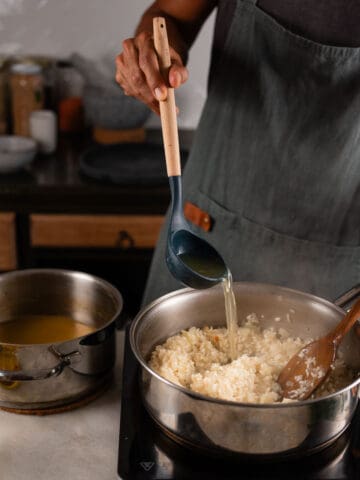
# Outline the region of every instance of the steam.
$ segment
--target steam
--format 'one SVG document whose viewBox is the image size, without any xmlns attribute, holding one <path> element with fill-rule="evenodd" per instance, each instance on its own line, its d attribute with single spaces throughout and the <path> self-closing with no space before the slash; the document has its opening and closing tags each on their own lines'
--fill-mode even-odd
<svg viewBox="0 0 360 480">
<path fill-rule="evenodd" d="M 38 9 L 42 8 L 46 6 L 49 0 L 39 0 L 37 7 Z"/>
<path fill-rule="evenodd" d="M 23 8 L 24 0 L 0 0 L 0 16 L 5 16 L 11 14 L 20 14 Z"/>
</svg>

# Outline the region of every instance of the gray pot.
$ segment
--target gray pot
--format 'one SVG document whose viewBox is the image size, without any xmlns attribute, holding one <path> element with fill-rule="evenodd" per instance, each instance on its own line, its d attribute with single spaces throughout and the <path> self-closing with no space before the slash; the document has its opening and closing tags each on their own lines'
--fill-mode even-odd
<svg viewBox="0 0 360 480">
<path fill-rule="evenodd" d="M 93 333 L 59 343 L 26 345 L 5 343 L 0 341 L 0 366 L 3 355 L 11 355 L 17 367 L 10 370 L 0 369 L 0 406 L 21 409 L 42 409 L 75 402 L 102 389 L 111 379 L 115 356 L 115 322 L 122 309 L 122 298 L 117 289 L 104 280 L 85 273 L 54 269 L 30 269 L 7 273 L 0 275 L 0 322 L 6 322 L 20 316 L 31 315 L 63 315 L 96 328 Z"/>
<path fill-rule="evenodd" d="M 206 325 L 217 327 L 225 325 L 224 300 L 221 285 L 207 290 L 183 289 L 162 297 L 143 309 L 133 322 L 130 332 L 131 347 L 141 366 L 141 391 L 145 407 L 156 422 L 172 437 L 181 443 L 218 455 L 239 454 L 263 457 L 296 456 L 320 450 L 335 441 L 349 425 L 358 403 L 359 379 L 342 390 L 323 398 L 294 403 L 262 404 L 250 404 L 219 400 L 198 394 L 164 379 L 148 367 L 147 361 L 153 348 L 169 337 L 192 326 L 202 327 Z M 276 286 L 252 283 L 235 283 L 234 288 L 237 304 L 239 321 L 252 313 L 256 313 L 263 327 L 284 327 L 293 335 L 305 339 L 325 334 L 343 318 L 344 311 L 336 305 L 319 297 L 293 290 Z M 341 347 L 346 364 L 360 371 L 360 340 L 353 329 L 344 340 Z M 287 312 L 293 312 L 291 324 L 285 320 Z M 280 322 L 274 320 L 277 316 L 283 318 Z"/>
<path fill-rule="evenodd" d="M 85 115 L 88 122 L 91 126 L 98 127 L 105 129 L 115 130 L 122 129 L 133 129 L 142 127 L 152 112 L 147 106 L 135 98 L 125 95 L 120 87 L 108 89 L 90 85 L 87 85 L 84 90 L 83 96 Z"/>
</svg>

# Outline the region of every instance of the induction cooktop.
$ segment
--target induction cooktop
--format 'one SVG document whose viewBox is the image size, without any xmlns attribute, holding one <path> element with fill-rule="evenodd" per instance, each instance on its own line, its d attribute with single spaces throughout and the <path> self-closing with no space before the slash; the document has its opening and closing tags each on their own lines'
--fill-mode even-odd
<svg viewBox="0 0 360 480">
<path fill-rule="evenodd" d="M 270 462 L 246 461 L 241 458 L 219 459 L 191 450 L 186 446 L 180 445 L 163 432 L 149 416 L 142 404 L 139 389 L 139 367 L 130 347 L 128 334 L 129 326 L 126 327 L 124 358 L 118 463 L 118 475 L 123 480 L 193 480 L 197 479 L 218 480 L 276 480 L 360 480 L 360 408 L 358 408 L 351 426 L 332 444 L 320 452 L 298 459 L 282 461 L 278 460 Z"/>
</svg>

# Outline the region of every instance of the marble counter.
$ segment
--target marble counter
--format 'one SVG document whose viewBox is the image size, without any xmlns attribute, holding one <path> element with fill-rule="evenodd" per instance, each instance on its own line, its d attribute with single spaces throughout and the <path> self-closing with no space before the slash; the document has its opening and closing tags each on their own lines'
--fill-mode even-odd
<svg viewBox="0 0 360 480">
<path fill-rule="evenodd" d="M 121 374 L 123 346 L 123 332 L 117 332 L 117 359 L 113 384 L 102 396 L 87 405 L 72 411 L 41 417 L 37 416 L 21 415 L 0 411 L 0 480 L 114 480 L 118 478 L 117 473 L 120 409 Z"/>
</svg>

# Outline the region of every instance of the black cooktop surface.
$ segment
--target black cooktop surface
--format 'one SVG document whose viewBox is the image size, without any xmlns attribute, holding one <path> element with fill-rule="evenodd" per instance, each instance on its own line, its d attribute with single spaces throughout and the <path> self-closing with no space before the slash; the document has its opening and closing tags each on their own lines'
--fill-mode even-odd
<svg viewBox="0 0 360 480">
<path fill-rule="evenodd" d="M 276 480 L 360 480 L 360 412 L 359 408 L 349 429 L 331 445 L 322 451 L 300 459 L 284 461 L 263 462 L 238 459 L 221 460 L 203 455 L 177 443 L 166 435 L 151 419 L 142 405 L 139 390 L 139 367 L 130 347 L 127 328 L 125 343 L 121 415 L 118 466 L 119 477 L 124 480 L 193 480 L 197 479 L 218 480 Z"/>
</svg>

